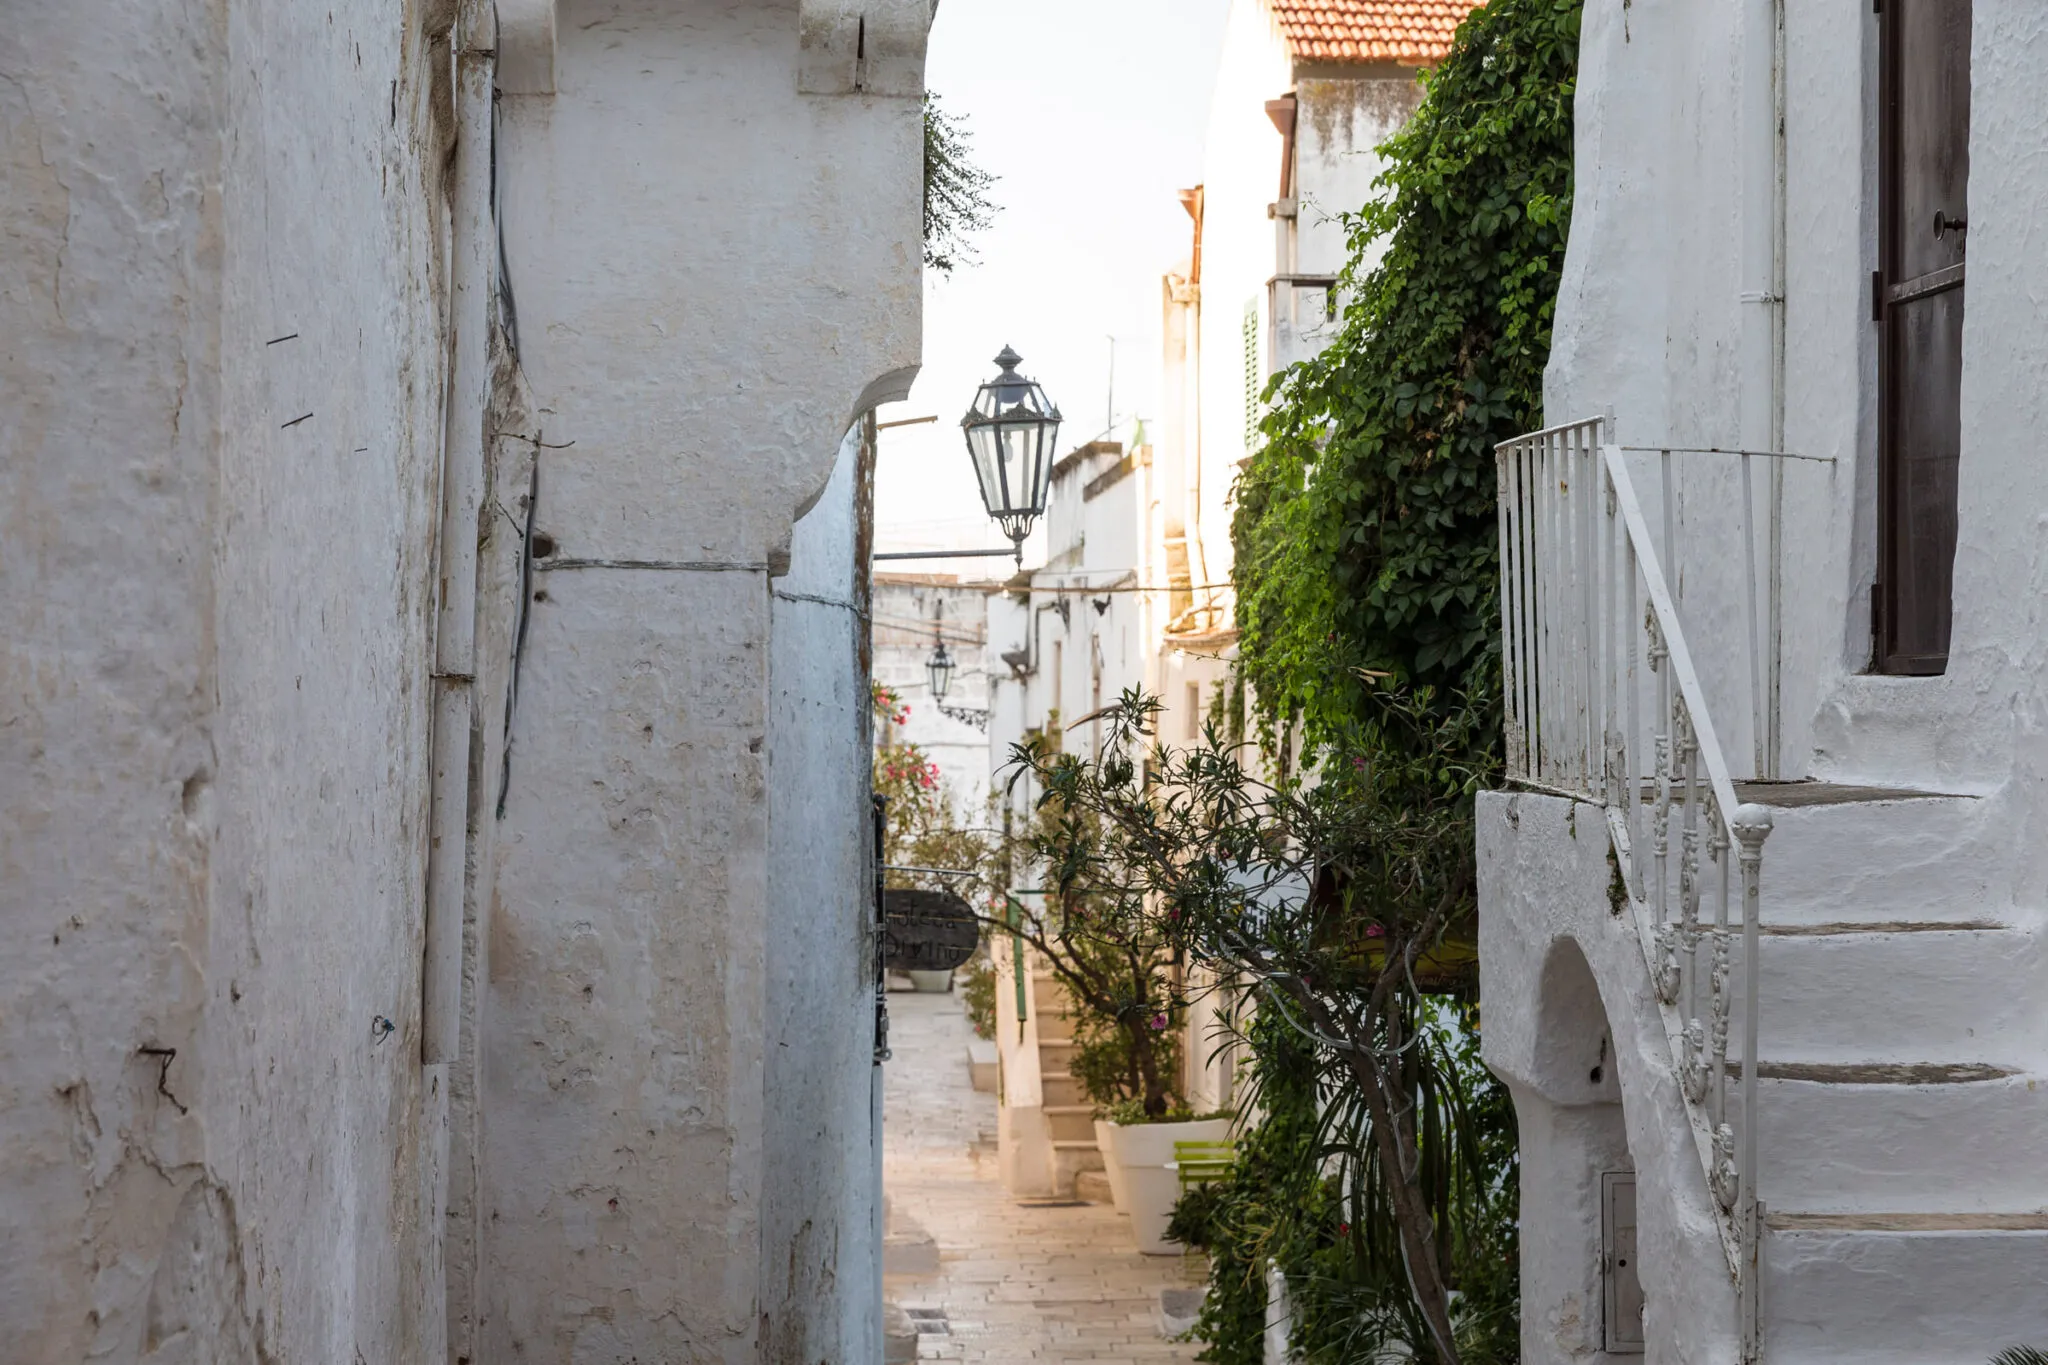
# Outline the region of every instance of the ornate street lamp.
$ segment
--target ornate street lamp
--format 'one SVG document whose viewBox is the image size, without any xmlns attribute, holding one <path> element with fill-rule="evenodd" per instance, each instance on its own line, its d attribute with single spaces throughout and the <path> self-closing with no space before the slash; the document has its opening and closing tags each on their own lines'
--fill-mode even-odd
<svg viewBox="0 0 2048 1365">
<path fill-rule="evenodd" d="M 1061 415 L 1037 382 L 1016 372 L 1021 358 L 1007 345 L 994 360 L 1001 367 L 998 376 L 980 386 L 973 405 L 960 421 L 987 511 L 1012 542 L 1017 562 L 1021 567 L 1022 544 L 1036 519 L 1043 514 Z"/>
<path fill-rule="evenodd" d="M 943 702 L 956 666 L 949 654 L 942 639 L 935 639 L 935 651 L 926 663 L 930 691 L 935 703 Z"/>
</svg>

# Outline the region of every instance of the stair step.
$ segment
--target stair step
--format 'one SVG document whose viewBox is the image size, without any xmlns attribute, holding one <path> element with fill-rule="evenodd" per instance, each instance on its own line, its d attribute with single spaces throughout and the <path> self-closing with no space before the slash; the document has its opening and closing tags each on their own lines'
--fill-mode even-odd
<svg viewBox="0 0 2048 1365">
<path fill-rule="evenodd" d="M 1868 1063 L 1761 1067 L 1758 1081 L 1760 1193 L 1767 1206 L 1824 1213 L 2003 1213 L 2048 1208 L 2048 1089 L 2039 1078 L 1980 1063 Z M 1740 1087 L 1730 1084 L 1731 1119 L 1741 1132 L 1742 1106 Z"/>
<path fill-rule="evenodd" d="M 1765 1357 L 1776 1365 L 1981 1365 L 2003 1347 L 2048 1341 L 2048 1211 L 2019 1214 L 1930 1212 L 1853 1215 L 1769 1213 L 1762 1248 Z"/>
<path fill-rule="evenodd" d="M 1861 925 L 1770 926 L 1761 944 L 1760 1047 L 1778 1061 L 1849 1062 L 1878 1057 L 1972 1056 L 1990 1059 L 2029 1059 L 2048 1053 L 2048 993 L 2038 988 L 2048 965 L 2048 935 L 2030 925 L 1884 921 Z M 1734 945 L 1734 991 L 1740 1000 L 1744 976 L 1739 944 Z M 1730 1051 L 1741 1052 L 1742 1022 L 1737 1010 Z M 1711 945 L 1700 955 L 1704 981 L 1712 956 Z"/>
<path fill-rule="evenodd" d="M 2010 898 L 1993 889 L 1990 880 L 1999 860 L 1980 855 L 1984 804 L 1974 797 L 1830 787 L 1825 784 L 1744 784 L 1743 795 L 1748 800 L 1776 785 L 1786 794 L 1765 800 L 1774 806 L 1774 829 L 1763 848 L 1762 915 L 1775 926 L 1875 922 L 1981 922 L 1997 919 Z M 1794 804 L 1796 790 L 1809 787 L 1818 792 L 1847 794 L 1856 798 Z M 1702 870 L 1712 894 L 1716 876 L 1710 865 Z"/>
<path fill-rule="evenodd" d="M 1085 1140 L 1092 1145 L 1094 1141 L 1094 1108 L 1091 1104 L 1076 1105 L 1045 1105 L 1042 1110 L 1051 1136 L 1056 1140 Z"/>
<path fill-rule="evenodd" d="M 1967 1085 L 2004 1079 L 2023 1074 L 2014 1068 L 1984 1063 L 1807 1062 L 1758 1061 L 1759 1080 L 1806 1081 L 1834 1085 L 1892 1085 L 1896 1086 Z M 1743 1069 L 1740 1061 L 1729 1061 L 1730 1076 L 1739 1079 Z"/>
<path fill-rule="evenodd" d="M 2011 1232 L 2048 1231 L 2048 1210 L 2014 1213 L 1800 1213 L 1767 1211 L 1766 1226 L 1775 1231 L 1903 1232 L 1969 1232 L 1992 1231 Z"/>
<path fill-rule="evenodd" d="M 1047 1069 L 1041 1064 L 1041 1102 L 1047 1106 L 1064 1106 L 1082 1103 L 1084 1099 L 1078 1082 L 1070 1074 L 1063 1074 Z"/>
</svg>

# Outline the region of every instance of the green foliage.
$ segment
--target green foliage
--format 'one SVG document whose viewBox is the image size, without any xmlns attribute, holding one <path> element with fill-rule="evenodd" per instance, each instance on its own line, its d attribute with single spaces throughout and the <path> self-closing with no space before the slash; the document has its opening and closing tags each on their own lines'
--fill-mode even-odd
<svg viewBox="0 0 2048 1365">
<path fill-rule="evenodd" d="M 1992 1359 L 1991 1365 L 2048 1365 L 2048 1352 L 2028 1346 L 2015 1346 L 2002 1352 Z"/>
<path fill-rule="evenodd" d="M 1311 1184 L 1286 1186 L 1314 1209 L 1334 1198 L 1350 1228 L 1343 1246 L 1298 1261 L 1306 1303 L 1323 1302 L 1333 1338 L 1379 1350 L 1397 1342 L 1415 1360 L 1494 1360 L 1492 1328 L 1474 1326 L 1504 1295 L 1464 1293 L 1468 1265 L 1508 1265 L 1504 1294 L 1512 1319 L 1512 1260 L 1499 1261 L 1491 1211 L 1509 1194 L 1513 1146 L 1488 1147 L 1479 1111 L 1493 1092 L 1463 1020 L 1437 996 L 1470 992 L 1469 934 L 1477 900 L 1472 800 L 1498 776 L 1482 712 L 1462 698 L 1378 688 L 1367 723 L 1351 727 L 1360 745 L 1321 754 L 1313 783 L 1273 785 L 1253 776 L 1213 723 L 1200 746 L 1141 748 L 1163 707 L 1134 689 L 1110 709 L 1100 760 L 1020 745 L 1016 757 L 1060 815 L 1040 825 L 1029 846 L 1049 895 L 1088 905 L 1093 924 L 1148 924 L 1165 947 L 1254 993 L 1258 1017 L 1296 1033 L 1308 1049 L 1317 1128 L 1311 1148 L 1292 1157 Z M 1284 1219 L 1262 1205 L 1260 1236 L 1279 1235 Z"/>
<path fill-rule="evenodd" d="M 1271 1259 L 1286 1275 L 1295 1324 L 1292 1348 L 1307 1365 L 1361 1361 L 1433 1359 L 1426 1333 L 1399 1278 L 1399 1260 L 1379 1244 L 1384 1227 L 1366 1192 L 1340 1174 L 1360 1167 L 1333 1160 L 1351 1151 L 1325 1108 L 1345 1093 L 1304 1036 L 1273 1014 L 1255 1020 L 1246 1032 L 1253 1058 L 1248 1074 L 1258 1096 L 1260 1121 L 1241 1136 L 1230 1177 L 1190 1191 L 1177 1206 L 1168 1235 L 1209 1252 L 1210 1285 L 1193 1335 L 1206 1344 L 1200 1359 L 1220 1365 L 1260 1365 L 1267 1295 L 1263 1268 Z M 1518 1358 L 1516 1135 L 1507 1091 L 1478 1062 L 1475 1037 L 1450 1010 L 1439 1014 L 1432 1040 L 1449 1048 L 1454 1108 L 1469 1160 L 1483 1175 L 1448 1226 L 1459 1356 L 1474 1365 L 1507 1365 Z"/>
<path fill-rule="evenodd" d="M 871 680 L 871 710 L 875 741 L 872 759 L 872 790 L 887 801 L 882 862 L 890 866 L 953 869 L 982 873 L 1001 857 L 996 842 L 977 831 L 960 826 L 954 802 L 935 764 L 919 747 L 901 738 L 911 709 L 889 686 Z M 958 880 L 892 872 L 885 874 L 888 886 L 903 888 L 927 884 L 964 891 Z"/>
<path fill-rule="evenodd" d="M 1324 842 L 1316 872 L 1330 896 L 1323 915 L 1253 917 L 1233 931 L 1273 965 L 1252 1038 L 1267 1116 L 1242 1142 L 1237 1175 L 1187 1208 L 1186 1219 L 1211 1248 L 1215 1269 L 1199 1333 L 1224 1365 L 1258 1361 L 1267 1256 L 1287 1272 L 1303 1359 L 1515 1361 L 1518 1331 L 1514 1121 L 1507 1095 L 1478 1062 L 1468 989 L 1455 980 L 1472 935 L 1471 791 L 1498 772 L 1497 490 L 1493 446 L 1541 423 L 1541 390 L 1572 202 L 1572 126 L 1580 0 L 1492 0 L 1466 20 L 1414 119 L 1384 147 L 1383 198 L 1351 217 L 1344 315 L 1331 346 L 1273 380 L 1259 448 L 1237 486 L 1233 534 L 1243 677 L 1252 685 L 1266 751 L 1283 750 L 1296 727 L 1320 782 L 1281 822 Z M 1430 1209 L 1426 1250 L 1399 1240 L 1418 1225 L 1414 1212 L 1390 1209 L 1389 1152 L 1415 1154 L 1414 1194 Z M 1449 1344 L 1412 1273 L 1419 1263 L 1454 1293 Z M 1399 958 L 1438 969 L 1385 995 L 1384 963 Z M 1213 759 L 1194 783 L 1214 801 L 1237 780 Z M 1273 859 L 1255 839 L 1238 847 L 1234 879 Z M 1221 904 L 1211 911 L 1211 937 L 1230 938 L 1230 916 Z M 1393 1097 L 1400 1142 L 1388 1147 L 1386 1097 Z"/>
<path fill-rule="evenodd" d="M 1537 425 L 1572 194 L 1572 116 L 1580 0 L 1493 0 L 1462 24 L 1452 53 L 1427 80 L 1427 96 L 1411 123 L 1381 149 L 1389 164 L 1379 183 L 1388 196 L 1350 217 L 1351 255 L 1343 283 L 1348 299 L 1338 333 L 1327 350 L 1274 378 L 1260 448 L 1239 484 L 1233 526 L 1242 656 L 1267 726 L 1299 713 L 1312 746 L 1363 714 L 1362 680 L 1375 672 L 1477 698 L 1497 693 L 1495 443 Z"/>
<path fill-rule="evenodd" d="M 1148 1117 L 1156 1120 L 1185 1107 L 1180 1084 L 1181 1036 L 1186 1003 L 1173 989 L 1171 937 L 1167 926 L 1144 906 L 1070 882 L 1046 878 L 1038 891 L 1009 897 L 999 924 L 1016 932 L 1053 973 L 1068 1002 L 1076 1045 L 1069 1068 L 1090 1101 L 1105 1109 L 1133 1103 Z M 1004 864 L 1043 866 L 1044 849 L 1093 839 L 1099 831 L 1098 814 L 1044 792 L 1032 814 L 1005 849 Z M 1056 728 L 1030 737 L 1012 754 L 1018 775 L 1076 760 L 1061 751 Z"/>
<path fill-rule="evenodd" d="M 996 1027 L 996 1001 L 997 977 L 993 963 L 987 955 L 985 942 L 984 949 L 966 966 L 961 988 L 964 1007 L 971 1027 L 976 1036 L 985 1041 L 994 1039 Z"/>
<path fill-rule="evenodd" d="M 923 260 L 926 266 L 948 275 L 957 265 L 974 263 L 976 255 L 968 239 L 991 225 L 996 207 L 987 195 L 996 178 L 973 163 L 964 116 L 943 112 L 937 95 L 927 93 L 924 104 Z"/>
<path fill-rule="evenodd" d="M 1199 1359 L 1219 1365 L 1262 1365 L 1266 1300 L 1265 1267 L 1270 1258 L 1292 1277 L 1306 1272 L 1346 1234 L 1337 1184 L 1323 1176 L 1316 1097 L 1318 1068 L 1312 1045 L 1274 1016 L 1256 1016 L 1246 1032 L 1254 1056 L 1245 1079 L 1258 1100 L 1260 1121 L 1239 1137 L 1229 1177 L 1191 1190 L 1177 1205 L 1167 1236 L 1207 1251 L 1210 1261 L 1209 1287 L 1193 1335 L 1206 1344 Z"/>
<path fill-rule="evenodd" d="M 1068 1067 L 1086 1097 L 1100 1108 L 1135 1107 L 1142 1122 L 1147 1094 L 1144 1060 L 1133 1046 L 1133 1038 L 1150 1033 L 1151 1063 L 1168 1083 L 1162 1088 L 1170 1107 L 1178 1104 L 1184 1007 L 1171 991 L 1166 973 L 1155 969 L 1139 979 L 1137 974 L 1120 969 L 1119 946 L 1074 933 L 1066 947 L 1077 957 L 1084 957 L 1105 984 L 1096 1001 L 1083 1003 L 1073 1016 L 1074 1049 Z M 1161 969 L 1167 964 L 1154 960 L 1150 966 Z"/>
</svg>

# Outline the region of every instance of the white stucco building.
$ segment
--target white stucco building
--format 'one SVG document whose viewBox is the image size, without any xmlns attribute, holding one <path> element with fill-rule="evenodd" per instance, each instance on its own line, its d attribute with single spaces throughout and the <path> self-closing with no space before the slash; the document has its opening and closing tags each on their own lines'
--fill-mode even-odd
<svg viewBox="0 0 2048 1365">
<path fill-rule="evenodd" d="M 990 770 L 1000 770 L 1024 734 L 1056 727 L 1068 752 L 1095 753 L 1103 726 L 1089 717 L 1136 685 L 1165 703 L 1160 738 L 1172 746 L 1197 742 L 1227 679 L 1237 639 L 1231 586 L 1230 493 L 1254 442 L 1267 378 L 1326 344 L 1334 312 L 1331 290 L 1349 255 L 1341 216 L 1367 203 L 1383 164 L 1374 150 L 1411 115 L 1422 95 L 1417 72 L 1441 59 L 1471 0 L 1235 0 L 1226 24 L 1209 115 L 1201 184 L 1181 194 L 1192 228 L 1189 255 L 1161 279 L 1164 346 L 1160 417 L 1123 443 L 1098 442 L 1073 451 L 1055 466 L 1046 519 L 1047 562 L 989 600 L 988 651 L 1010 671 L 991 670 Z M 1030 1021 L 1005 1046 L 1004 1172 L 1016 1190 L 1062 1189 L 1093 1147 L 1087 1108 L 1065 1072 L 1066 1043 L 1056 1037 L 1040 1042 Z M 1223 1108 L 1235 1101 L 1234 1051 L 1219 1047 L 1218 1012 L 1235 1006 L 1200 979 L 1192 980 L 1183 1087 L 1196 1110 Z M 1011 793 L 1013 810 L 1028 808 L 1029 792 Z"/>
<path fill-rule="evenodd" d="M 1233 0 L 1211 101 L 1201 184 L 1182 193 L 1192 227 L 1190 253 L 1162 279 L 1162 414 L 1153 431 L 1156 464 L 1143 525 L 1156 593 L 1142 645 L 1144 685 L 1169 707 L 1164 738 L 1179 745 L 1195 740 L 1228 679 L 1236 642 L 1230 525 L 1232 489 L 1256 444 L 1264 386 L 1272 375 L 1322 350 L 1336 326 L 1335 284 L 1350 254 L 1343 217 L 1370 202 L 1384 164 L 1376 149 L 1411 116 L 1423 95 L 1417 72 L 1440 61 L 1473 0 Z M 1189 1099 L 1202 1111 L 1232 1102 L 1232 1054 L 1216 1052 L 1216 1010 L 1229 1007 L 1220 994 L 1201 991 L 1189 1014 Z"/>
<path fill-rule="evenodd" d="M 960 823 L 985 826 L 990 785 L 989 743 L 987 734 L 990 675 L 986 649 L 987 599 L 999 586 L 994 582 L 962 581 L 957 575 L 879 570 L 872 577 L 873 678 L 889 687 L 909 709 L 908 720 L 893 732 L 896 739 L 917 746 L 936 766 Z M 935 702 L 931 692 L 929 664 L 941 640 L 953 667 L 945 696 Z"/>
<path fill-rule="evenodd" d="M 1557 432 L 1510 448 L 1501 467 L 1511 789 L 1483 797 L 1479 812 L 1484 1055 L 1513 1088 L 1522 1139 L 1523 1359 L 1949 1365 L 2048 1337 L 2048 966 L 2040 827 L 2048 758 L 2039 728 L 2048 637 L 2032 604 L 2044 572 L 2038 451 L 2048 437 L 2048 253 L 2042 250 L 2048 15 L 2016 0 L 1648 6 L 1589 0 L 1576 98 L 1576 198 L 1545 399 Z"/>
<path fill-rule="evenodd" d="M 919 359 L 920 96 L 929 0 L 554 0 L 174 6 L 26 1 L 0 28 L 0 508 L 0 1021 L 0 1308 L 10 1361 L 806 1362 L 878 1359 L 881 1338 L 865 574 L 874 403 L 903 396 Z"/>
</svg>

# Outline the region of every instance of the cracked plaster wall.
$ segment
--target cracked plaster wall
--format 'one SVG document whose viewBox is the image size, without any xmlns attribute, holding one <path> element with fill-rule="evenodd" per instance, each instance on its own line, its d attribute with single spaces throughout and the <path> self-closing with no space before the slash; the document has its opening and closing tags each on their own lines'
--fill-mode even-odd
<svg viewBox="0 0 2048 1365">
<path fill-rule="evenodd" d="M 160 4 L 20 0 L 0 27 L 0 621 L 0 1185 L 9 1233 L 0 1255 L 0 1308 L 10 1359 L 306 1362 L 428 1360 L 441 1349 L 437 1190 L 442 1076 L 419 1066 L 418 1016 L 429 593 L 442 383 L 436 183 L 444 136 L 431 11 L 386 0 L 336 0 L 320 7 L 222 0 Z"/>
<path fill-rule="evenodd" d="M 507 257 L 538 430 L 544 434 L 536 526 L 557 548 L 536 579 L 512 739 L 513 764 L 486 955 L 477 1360 L 740 1361 L 798 1348 L 836 1359 L 873 1313 L 871 1188 L 859 1185 L 869 1067 L 849 992 L 866 967 L 853 917 L 862 888 L 842 884 L 865 807 L 861 669 L 842 622 L 770 598 L 770 575 L 798 569 L 797 515 L 832 508 L 824 527 L 844 524 L 849 506 L 828 489 L 847 424 L 862 407 L 904 387 L 918 357 L 921 117 L 912 94 L 800 94 L 798 4 L 572 0 L 557 7 L 554 93 L 504 97 L 499 160 Z"/>
</svg>

